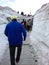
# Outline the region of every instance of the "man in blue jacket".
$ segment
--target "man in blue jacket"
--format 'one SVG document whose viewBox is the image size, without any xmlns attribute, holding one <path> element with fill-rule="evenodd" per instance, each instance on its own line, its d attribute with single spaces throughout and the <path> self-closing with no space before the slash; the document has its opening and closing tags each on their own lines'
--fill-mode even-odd
<svg viewBox="0 0 49 65">
<path fill-rule="evenodd" d="M 21 51 L 22 49 L 23 39 L 25 42 L 26 38 L 26 30 L 22 25 L 21 23 L 17 22 L 17 19 L 13 18 L 11 22 L 7 24 L 6 29 L 5 27 L 5 32 L 4 32 L 7 37 L 8 37 L 9 45 L 10 55 L 11 65 L 15 65 L 15 50 L 17 46 L 17 51 L 16 62 L 18 63 L 20 59 Z M 22 35 L 23 35 L 23 36 L 22 37 Z"/>
</svg>

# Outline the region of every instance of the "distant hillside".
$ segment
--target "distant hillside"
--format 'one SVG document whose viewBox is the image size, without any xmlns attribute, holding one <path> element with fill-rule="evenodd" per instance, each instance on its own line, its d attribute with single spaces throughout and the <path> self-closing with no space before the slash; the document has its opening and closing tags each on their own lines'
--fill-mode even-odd
<svg viewBox="0 0 49 65">
<path fill-rule="evenodd" d="M 12 9 L 8 7 L 4 7 L 0 6 L 0 24 L 8 23 L 8 22 L 6 18 L 11 16 L 14 15 L 15 15 L 22 18 L 22 15 L 18 14 L 17 12 Z"/>
</svg>

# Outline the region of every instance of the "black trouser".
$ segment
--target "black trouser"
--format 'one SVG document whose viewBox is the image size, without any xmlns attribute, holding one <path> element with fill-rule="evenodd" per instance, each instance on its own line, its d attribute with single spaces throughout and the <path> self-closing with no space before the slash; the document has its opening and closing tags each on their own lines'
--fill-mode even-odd
<svg viewBox="0 0 49 65">
<path fill-rule="evenodd" d="M 21 46 L 14 46 L 9 45 L 10 55 L 10 57 L 11 65 L 15 65 L 15 53 L 16 47 L 17 47 L 17 52 L 16 61 L 19 60 L 20 60 L 21 51 L 22 49 L 22 44 Z"/>
</svg>

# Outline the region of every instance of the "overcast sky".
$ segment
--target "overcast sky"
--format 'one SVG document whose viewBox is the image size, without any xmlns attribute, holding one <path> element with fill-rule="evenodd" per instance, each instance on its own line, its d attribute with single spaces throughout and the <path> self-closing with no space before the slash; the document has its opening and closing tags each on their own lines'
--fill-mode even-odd
<svg viewBox="0 0 49 65">
<path fill-rule="evenodd" d="M 19 12 L 24 11 L 25 14 L 29 14 L 31 10 L 31 14 L 35 14 L 35 13 L 43 4 L 48 3 L 49 3 L 49 0 L 0 0 L 0 5 L 3 6 L 8 6 L 17 11 L 21 11 Z"/>
</svg>

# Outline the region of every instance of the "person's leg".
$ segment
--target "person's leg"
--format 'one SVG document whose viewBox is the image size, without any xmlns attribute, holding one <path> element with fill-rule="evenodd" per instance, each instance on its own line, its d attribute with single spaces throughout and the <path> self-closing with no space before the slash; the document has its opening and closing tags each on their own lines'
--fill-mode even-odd
<svg viewBox="0 0 49 65">
<path fill-rule="evenodd" d="M 13 46 L 9 46 L 10 53 L 10 57 L 11 65 L 15 65 L 15 48 L 17 48 Z"/>
<path fill-rule="evenodd" d="M 19 62 L 22 49 L 22 46 L 18 46 L 20 47 L 17 47 L 17 51 L 16 62 Z"/>
</svg>

